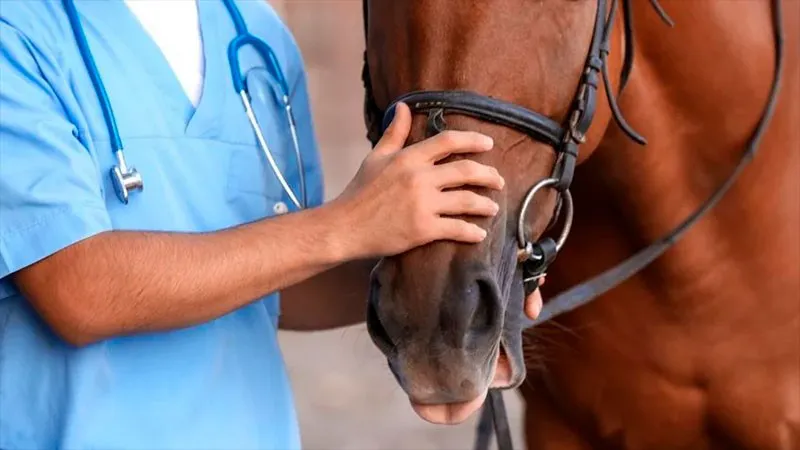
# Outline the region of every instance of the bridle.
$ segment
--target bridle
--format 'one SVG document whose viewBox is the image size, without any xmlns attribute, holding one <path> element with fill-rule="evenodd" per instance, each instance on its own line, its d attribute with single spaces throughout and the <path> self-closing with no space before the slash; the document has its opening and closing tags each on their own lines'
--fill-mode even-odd
<svg viewBox="0 0 800 450">
<path fill-rule="evenodd" d="M 393 101 L 384 112 L 377 106 L 373 94 L 366 49 L 362 74 L 365 90 L 364 112 L 370 141 L 375 145 L 391 121 L 397 103 L 404 101 L 415 114 L 426 113 L 428 134 L 442 132 L 446 127 L 445 114 L 450 113 L 468 116 L 514 129 L 552 147 L 558 156 L 551 175 L 530 188 L 522 202 L 517 225 L 518 263 L 521 267 L 526 295 L 534 291 L 566 240 L 570 232 L 574 210 L 569 188 L 575 171 L 579 147 L 585 140 L 596 110 L 598 84 L 601 77 L 613 118 L 623 132 L 638 144 L 645 145 L 647 141 L 627 124 L 619 108 L 610 83 L 607 60 L 610 50 L 611 33 L 620 0 L 611 0 L 608 15 L 606 0 L 597 0 L 597 11 L 590 47 L 575 97 L 563 125 L 542 114 L 508 102 L 469 91 L 418 91 L 405 94 Z M 774 76 L 770 93 L 761 117 L 736 167 L 710 197 L 679 225 L 666 235 L 612 268 L 556 296 L 546 303 L 536 321 L 525 321 L 524 329 L 538 325 L 586 304 L 624 282 L 654 261 L 675 243 L 722 199 L 753 157 L 774 113 L 780 87 L 783 62 L 783 37 L 781 0 L 771 0 L 776 55 Z M 557 239 L 544 237 L 532 242 L 526 234 L 527 211 L 536 193 L 546 188 L 555 189 L 560 196 L 553 221 L 564 211 L 563 229 Z M 509 450 L 513 447 L 501 391 L 491 389 L 479 420 L 475 449 L 488 449 L 494 426 L 499 450 Z M 633 65 L 634 43 L 631 0 L 621 0 L 625 38 L 625 52 L 620 80 L 620 94 L 624 88 Z M 657 0 L 648 0 L 663 21 L 673 27 L 672 22 Z M 369 0 L 363 0 L 365 39 L 368 35 Z"/>
</svg>

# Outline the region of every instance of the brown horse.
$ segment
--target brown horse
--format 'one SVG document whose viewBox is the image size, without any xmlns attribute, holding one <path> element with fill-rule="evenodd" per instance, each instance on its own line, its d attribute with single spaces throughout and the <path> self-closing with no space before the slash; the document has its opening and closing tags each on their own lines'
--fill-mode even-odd
<svg viewBox="0 0 800 450">
<path fill-rule="evenodd" d="M 435 422 L 457 423 L 479 408 L 489 387 L 520 387 L 527 405 L 526 426 L 528 447 L 540 449 L 629 448 L 633 449 L 732 448 L 765 449 L 800 448 L 800 50 L 800 1 L 782 1 L 785 44 L 782 77 L 774 113 L 758 143 L 758 153 L 719 202 L 658 259 L 593 302 L 525 333 L 523 359 L 521 308 L 525 287 L 518 257 L 517 221 L 523 198 L 531 186 L 557 172 L 560 181 L 572 174 L 565 164 L 570 152 L 545 138 L 548 132 L 514 125 L 506 113 L 502 119 L 466 109 L 418 108 L 411 140 L 417 141 L 444 128 L 479 131 L 494 137 L 496 151 L 471 157 L 497 167 L 506 180 L 505 191 L 493 195 L 503 213 L 481 222 L 491 233 L 480 246 L 438 242 L 383 261 L 375 270 L 368 314 L 369 331 L 420 416 Z M 400 95 L 419 90 L 469 91 L 536 111 L 557 124 L 569 123 L 575 104 L 577 86 L 587 83 L 597 109 L 581 145 L 571 189 L 576 213 L 570 238 L 548 271 L 545 298 L 599 274 L 664 235 L 692 213 L 734 172 L 766 109 L 776 73 L 775 5 L 766 0 L 663 0 L 663 7 L 675 23 L 667 27 L 655 1 L 624 0 L 618 11 L 614 1 L 583 0 L 373 0 L 368 3 L 367 57 L 367 120 L 372 141 L 381 133 L 379 112 Z M 558 189 L 544 189 L 533 198 L 524 231 L 529 237 L 541 235 L 558 211 Z M 610 23 L 602 61 L 588 61 L 599 14 Z M 613 112 L 598 70 L 604 64 L 619 111 Z M 648 141 L 645 147 L 633 141 L 637 132 Z"/>
</svg>

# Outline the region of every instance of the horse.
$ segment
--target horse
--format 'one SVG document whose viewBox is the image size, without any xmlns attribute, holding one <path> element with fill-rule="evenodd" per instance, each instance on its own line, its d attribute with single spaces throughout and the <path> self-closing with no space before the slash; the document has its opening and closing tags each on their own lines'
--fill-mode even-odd
<svg viewBox="0 0 800 450">
<path fill-rule="evenodd" d="M 460 423 L 480 408 L 497 412 L 500 389 L 518 389 L 524 398 L 526 442 L 531 449 L 777 449 L 800 448 L 800 106 L 800 1 L 786 0 L 725 1 L 633 0 L 363 0 L 366 47 L 364 56 L 365 120 L 370 141 L 376 143 L 399 100 L 415 113 L 409 144 L 447 130 L 474 130 L 493 137 L 496 149 L 481 155 L 458 155 L 497 167 L 507 182 L 502 193 L 487 192 L 502 208 L 494 219 L 469 218 L 490 231 L 484 243 L 470 245 L 439 241 L 381 261 L 373 272 L 367 308 L 368 331 L 418 415 L 432 423 Z M 539 287 L 546 305 L 535 325 L 521 318 L 523 296 Z M 509 437 L 498 436 L 500 447 L 510 447 Z"/>
</svg>

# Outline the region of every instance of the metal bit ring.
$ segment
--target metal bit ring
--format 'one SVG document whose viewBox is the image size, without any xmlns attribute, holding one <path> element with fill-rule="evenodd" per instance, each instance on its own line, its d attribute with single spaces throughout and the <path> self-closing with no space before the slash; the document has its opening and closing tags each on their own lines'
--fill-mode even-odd
<svg viewBox="0 0 800 450">
<path fill-rule="evenodd" d="M 530 205 L 536 193 L 543 188 L 557 185 L 560 181 L 555 178 L 546 178 L 531 187 L 523 200 L 519 215 L 517 226 L 517 234 L 518 246 L 521 252 L 527 253 L 527 258 L 531 257 L 532 246 L 526 235 L 525 228 L 527 212 Z M 556 242 L 556 250 L 560 251 L 568 236 L 571 230 L 574 214 L 573 202 L 569 188 L 558 194 L 563 196 L 564 204 L 562 210 L 565 215 L 565 221 L 564 226 Z"/>
</svg>

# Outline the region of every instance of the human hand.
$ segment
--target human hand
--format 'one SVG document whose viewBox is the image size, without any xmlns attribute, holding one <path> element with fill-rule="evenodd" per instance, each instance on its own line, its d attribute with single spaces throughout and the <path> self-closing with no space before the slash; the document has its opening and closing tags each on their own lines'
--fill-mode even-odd
<svg viewBox="0 0 800 450">
<path fill-rule="evenodd" d="M 534 320 L 538 317 L 542 310 L 543 306 L 543 301 L 541 291 L 538 287 L 533 292 L 526 297 L 525 302 L 524 310 L 529 319 Z M 539 281 L 539 287 L 543 286 L 545 279 L 543 276 Z"/>
<path fill-rule="evenodd" d="M 342 206 L 351 250 L 356 258 L 392 256 L 436 240 L 451 240 L 468 243 L 478 243 L 486 237 L 486 231 L 476 224 L 452 216 L 463 215 L 489 217 L 497 214 L 499 206 L 490 198 L 465 189 L 453 189 L 467 185 L 498 190 L 503 189 L 504 181 L 495 168 L 466 159 L 439 164 L 434 163 L 454 154 L 478 153 L 488 151 L 493 147 L 493 140 L 487 136 L 473 132 L 447 131 L 403 149 L 412 125 L 411 113 L 407 105 L 400 103 L 397 107 L 394 119 L 375 149 L 366 158 L 357 174 L 336 202 Z"/>
</svg>

